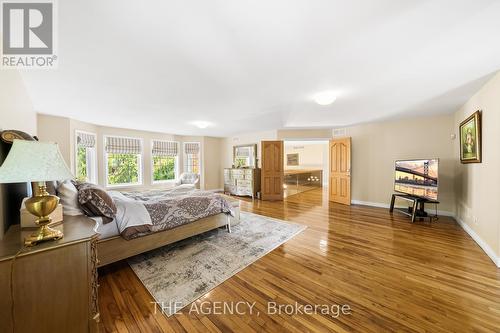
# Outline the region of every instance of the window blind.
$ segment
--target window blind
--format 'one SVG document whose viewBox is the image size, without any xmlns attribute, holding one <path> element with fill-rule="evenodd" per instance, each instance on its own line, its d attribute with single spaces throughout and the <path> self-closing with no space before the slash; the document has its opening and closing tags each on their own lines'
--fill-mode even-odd
<svg viewBox="0 0 500 333">
<path fill-rule="evenodd" d="M 200 144 L 198 143 L 185 143 L 184 145 L 184 149 L 186 154 L 198 154 L 200 150 Z"/>
<path fill-rule="evenodd" d="M 96 145 L 96 140 L 95 135 L 87 133 L 77 132 L 77 145 L 78 147 L 89 148 L 94 148 Z"/>
<path fill-rule="evenodd" d="M 153 141 L 152 154 L 154 156 L 174 156 L 172 157 L 178 156 L 178 144 L 177 142 L 169 141 L 165 141 L 155 140 Z"/>
<path fill-rule="evenodd" d="M 111 137 L 107 137 L 106 140 L 105 150 L 107 153 L 122 154 L 142 154 L 142 143 L 140 139 L 133 138 Z"/>
</svg>

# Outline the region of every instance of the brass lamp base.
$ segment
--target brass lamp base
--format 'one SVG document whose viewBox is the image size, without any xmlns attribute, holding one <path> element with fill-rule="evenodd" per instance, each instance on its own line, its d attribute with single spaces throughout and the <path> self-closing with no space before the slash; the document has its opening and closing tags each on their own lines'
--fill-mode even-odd
<svg viewBox="0 0 500 333">
<path fill-rule="evenodd" d="M 59 198 L 57 196 L 51 195 L 47 192 L 45 182 L 39 182 L 34 196 L 27 200 L 25 204 L 28 211 L 39 218 L 35 222 L 40 228 L 34 233 L 26 238 L 24 241 L 25 246 L 33 246 L 39 243 L 47 241 L 57 240 L 62 238 L 63 234 L 61 231 L 52 229 L 48 225 L 52 220 L 49 216 L 56 208 L 59 202 Z"/>
<path fill-rule="evenodd" d="M 25 246 L 33 246 L 43 242 L 61 239 L 63 238 L 63 234 L 61 231 L 53 229 L 45 225 L 39 228 L 36 232 L 25 238 L 24 241 Z"/>
</svg>

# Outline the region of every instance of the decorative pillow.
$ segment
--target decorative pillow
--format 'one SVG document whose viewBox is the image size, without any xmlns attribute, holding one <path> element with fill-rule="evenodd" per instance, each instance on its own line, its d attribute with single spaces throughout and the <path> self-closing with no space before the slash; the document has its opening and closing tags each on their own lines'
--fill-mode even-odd
<svg viewBox="0 0 500 333">
<path fill-rule="evenodd" d="M 46 181 L 46 189 L 49 194 L 53 195 L 57 195 L 57 181 Z"/>
<path fill-rule="evenodd" d="M 63 214 L 66 215 L 73 216 L 80 215 L 84 215 L 84 213 L 81 209 L 78 200 L 78 191 L 74 185 L 70 180 L 66 180 L 63 182 L 58 182 L 57 187 L 56 195 L 60 198 L 60 202 L 63 207 Z"/>
<path fill-rule="evenodd" d="M 74 181 L 73 182 L 78 191 L 78 201 L 85 214 L 89 216 L 101 216 L 104 224 L 111 222 L 115 218 L 117 209 L 113 200 L 104 189 L 94 184 L 88 183 L 82 183 Z"/>
</svg>

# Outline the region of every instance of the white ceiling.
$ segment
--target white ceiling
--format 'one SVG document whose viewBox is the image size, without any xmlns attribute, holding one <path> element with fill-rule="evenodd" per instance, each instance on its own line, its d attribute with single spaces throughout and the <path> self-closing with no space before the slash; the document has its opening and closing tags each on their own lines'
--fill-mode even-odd
<svg viewBox="0 0 500 333">
<path fill-rule="evenodd" d="M 153 0 L 147 1 L 113 0 L 58 0 L 59 34 L 59 66 L 57 70 L 25 71 L 23 76 L 36 111 L 70 117 L 103 125 L 180 134 L 226 136 L 237 133 L 282 128 L 335 127 L 407 115 L 452 112 L 468 99 L 500 65 L 500 0 L 443 1 L 433 0 L 243 0 Z M 337 91 L 337 101 L 329 106 L 317 106 L 310 98 L 323 89 Z M 198 130 L 191 121 L 210 121 L 214 126 Z"/>
</svg>

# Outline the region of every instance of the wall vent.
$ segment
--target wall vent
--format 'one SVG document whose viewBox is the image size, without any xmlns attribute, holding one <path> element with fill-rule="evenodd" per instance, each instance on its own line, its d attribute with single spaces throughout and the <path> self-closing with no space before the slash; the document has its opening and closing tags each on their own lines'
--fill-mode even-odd
<svg viewBox="0 0 500 333">
<path fill-rule="evenodd" d="M 346 128 L 337 128 L 333 130 L 333 137 L 345 137 L 347 136 L 347 132 Z"/>
</svg>

